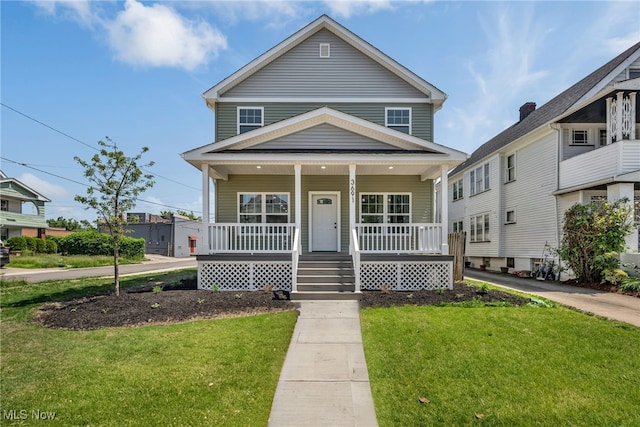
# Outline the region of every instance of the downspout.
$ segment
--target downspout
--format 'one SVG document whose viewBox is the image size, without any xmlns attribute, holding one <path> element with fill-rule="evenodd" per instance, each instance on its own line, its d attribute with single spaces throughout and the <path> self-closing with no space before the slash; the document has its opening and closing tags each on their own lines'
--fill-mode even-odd
<svg viewBox="0 0 640 427">
<path fill-rule="evenodd" d="M 557 147 L 556 153 L 557 157 L 556 166 L 556 174 L 555 178 L 556 184 L 556 191 L 560 190 L 559 189 L 559 182 L 561 151 L 562 145 L 561 136 L 562 134 L 559 125 L 555 123 L 548 124 L 551 129 L 556 131 L 557 135 L 556 141 Z M 555 231 L 556 237 L 556 241 L 559 247 L 561 242 L 560 235 L 560 228 L 558 204 L 558 195 L 554 195 L 555 223 L 556 221 Z M 560 281 L 560 277 L 562 270 L 561 260 L 558 256 L 558 267 L 559 265 L 557 280 Z"/>
</svg>

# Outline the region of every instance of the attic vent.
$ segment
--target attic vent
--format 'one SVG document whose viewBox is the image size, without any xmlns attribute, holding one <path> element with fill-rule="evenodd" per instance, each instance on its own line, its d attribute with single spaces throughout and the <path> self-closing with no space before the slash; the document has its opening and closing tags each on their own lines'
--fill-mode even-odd
<svg viewBox="0 0 640 427">
<path fill-rule="evenodd" d="M 320 58 L 329 58 L 330 56 L 330 44 L 328 43 L 320 43 L 319 46 L 319 54 Z"/>
</svg>

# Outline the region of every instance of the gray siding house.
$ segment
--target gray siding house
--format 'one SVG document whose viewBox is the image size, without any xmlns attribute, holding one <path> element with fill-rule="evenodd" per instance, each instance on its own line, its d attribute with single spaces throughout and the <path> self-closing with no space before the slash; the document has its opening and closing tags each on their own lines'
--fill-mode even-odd
<svg viewBox="0 0 640 427">
<path fill-rule="evenodd" d="M 167 218 L 157 215 L 145 213 L 128 213 L 125 228 L 128 237 L 145 238 L 145 253 L 179 258 L 195 256 L 202 231 L 202 223 L 183 216 L 174 214 Z"/>
<path fill-rule="evenodd" d="M 640 213 L 640 110 L 636 94 L 640 88 L 640 42 L 627 50 L 538 108 L 530 101 L 521 107 L 519 121 L 480 146 L 469 159 L 449 173 L 448 188 L 449 231 L 465 231 L 467 235 L 466 253 L 473 266 L 483 265 L 492 270 L 507 267 L 512 271 L 535 271 L 541 260 L 545 246 L 556 248 L 560 245 L 564 212 L 575 203 L 588 203 L 594 201 L 628 199 L 630 204 L 635 203 L 635 221 L 639 221 Z M 622 256 L 625 262 L 640 264 L 637 227 L 626 239 L 627 253 Z"/>
<path fill-rule="evenodd" d="M 215 142 L 182 153 L 183 158 L 202 172 L 204 237 L 198 252 L 199 287 L 227 289 L 259 289 L 269 286 L 289 291 L 298 298 L 311 297 L 313 291 L 330 290 L 355 298 L 361 289 L 378 289 L 384 286 L 400 289 L 432 289 L 452 286 L 451 259 L 448 255 L 446 225 L 435 222 L 434 180 L 447 178 L 447 172 L 467 159 L 462 152 L 434 143 L 433 118 L 447 97 L 442 91 L 401 65 L 330 18 L 322 16 L 205 92 L 202 97 L 215 115 Z"/>
</svg>

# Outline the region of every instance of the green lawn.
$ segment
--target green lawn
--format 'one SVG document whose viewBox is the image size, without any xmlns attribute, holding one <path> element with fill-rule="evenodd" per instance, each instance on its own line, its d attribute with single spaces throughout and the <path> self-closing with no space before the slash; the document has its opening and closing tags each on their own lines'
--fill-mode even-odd
<svg viewBox="0 0 640 427">
<path fill-rule="evenodd" d="M 640 328 L 598 318 L 560 307 L 550 308 L 518 307 L 504 308 L 408 307 L 386 309 L 366 309 L 361 312 L 364 346 L 374 400 L 380 426 L 454 426 L 477 425 L 515 426 L 640 426 Z M 421 397 L 428 399 L 430 403 L 419 403 Z"/>
<path fill-rule="evenodd" d="M 57 425 L 126 426 L 179 426 L 192 425 L 233 426 L 266 425 L 275 389 L 297 316 L 296 311 L 242 318 L 200 321 L 172 325 L 129 328 L 111 328 L 87 332 L 51 330 L 40 327 L 29 320 L 35 307 L 49 300 L 110 291 L 113 285 L 107 280 L 92 279 L 82 281 L 50 282 L 32 285 L 21 282 L 3 282 L 1 290 L 2 321 L 0 331 L 2 337 L 0 376 L 2 425 L 12 424 L 10 418 L 26 418 L 22 423 L 29 425 L 43 423 L 35 418 L 39 411 L 54 413 Z M 182 273 L 122 280 L 125 287 L 144 282 L 162 280 L 168 275 L 172 281 Z"/>
<path fill-rule="evenodd" d="M 6 265 L 10 267 L 30 269 L 43 268 L 79 268 L 108 266 L 113 265 L 113 256 L 97 256 L 71 255 L 65 256 L 58 254 L 39 254 L 35 255 L 29 255 L 11 256 L 10 263 Z M 133 260 L 122 257 L 119 257 L 119 264 L 123 265 L 130 264 L 138 264 L 142 260 Z"/>
</svg>

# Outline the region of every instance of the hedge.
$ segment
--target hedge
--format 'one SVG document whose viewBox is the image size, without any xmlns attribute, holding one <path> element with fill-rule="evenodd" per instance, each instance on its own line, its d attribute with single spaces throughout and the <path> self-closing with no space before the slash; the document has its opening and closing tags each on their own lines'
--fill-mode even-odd
<svg viewBox="0 0 640 427">
<path fill-rule="evenodd" d="M 100 255 L 108 256 L 113 255 L 113 240 L 110 235 L 93 231 L 83 231 L 74 233 L 58 239 L 58 248 L 60 252 L 72 255 L 87 255 L 91 256 Z M 133 259 L 140 259 L 144 258 L 145 250 L 145 242 L 143 238 L 137 239 L 125 236 L 121 239 L 119 253 L 123 257 Z"/>
</svg>

